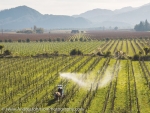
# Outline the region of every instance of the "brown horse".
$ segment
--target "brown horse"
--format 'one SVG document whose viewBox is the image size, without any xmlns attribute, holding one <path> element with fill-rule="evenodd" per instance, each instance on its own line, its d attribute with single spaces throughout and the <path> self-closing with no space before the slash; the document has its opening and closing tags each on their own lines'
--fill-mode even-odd
<svg viewBox="0 0 150 113">
<path fill-rule="evenodd" d="M 60 92 L 55 92 L 55 99 L 57 99 L 59 101 L 61 97 L 61 96 Z"/>
</svg>

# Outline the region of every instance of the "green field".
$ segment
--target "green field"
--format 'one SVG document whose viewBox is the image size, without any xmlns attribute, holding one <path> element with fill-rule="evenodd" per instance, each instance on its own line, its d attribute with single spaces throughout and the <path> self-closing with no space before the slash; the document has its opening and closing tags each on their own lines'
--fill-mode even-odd
<svg viewBox="0 0 150 113">
<path fill-rule="evenodd" d="M 144 47 L 149 46 L 144 39 L 137 39 L 133 40 L 127 39 L 119 40 L 121 39 L 112 39 L 108 40 L 103 40 L 97 41 L 95 40 L 79 42 L 81 41 L 51 42 L 40 42 L 18 43 L 19 42 L 5 43 L 3 41 L 0 45 L 4 45 L 3 51 L 10 50 L 12 53 L 13 58 L 0 58 L 0 111 L 6 113 L 11 113 L 32 112 L 35 110 L 27 111 L 32 108 L 38 108 L 36 112 L 45 113 L 58 112 L 60 107 L 63 109 L 62 113 L 75 113 L 76 108 L 80 110 L 76 113 L 150 113 L 150 61 L 139 60 L 135 61 L 131 59 L 119 59 L 114 56 L 116 51 L 122 51 L 128 56 L 133 56 L 141 51 L 143 53 L 140 55 L 144 55 Z M 57 85 L 61 84 L 65 86 L 65 97 L 59 101 L 53 101 L 54 96 L 54 92 L 57 91 Z M 78 84 L 77 82 L 61 77 L 61 73 L 68 74 L 71 76 L 78 75 L 78 80 L 82 80 L 87 85 L 83 86 Z M 77 56 L 70 56 L 70 51 L 75 48 L 81 50 L 83 53 L 83 55 Z M 53 55 L 46 57 L 31 57 L 39 54 L 46 53 L 50 54 L 55 51 L 59 51 L 57 56 Z M 100 50 L 104 53 L 111 51 L 111 57 L 99 56 L 95 54 Z M 74 37 L 78 38 L 77 36 Z"/>
<path fill-rule="evenodd" d="M 86 54 L 91 53 L 94 49 L 99 47 L 100 45 L 104 43 L 105 42 L 96 41 L 92 41 L 90 42 L 38 42 L 22 43 L 15 42 L 11 43 L 0 43 L 0 44 L 5 46 L 4 50 L 8 50 L 7 49 L 11 51 L 12 52 L 14 56 L 28 56 L 35 55 L 41 53 L 41 54 L 44 53 L 53 53 L 54 51 L 58 51 L 60 55 L 61 54 L 69 54 L 70 51 L 75 48 L 79 49 L 85 53 Z"/>
</svg>

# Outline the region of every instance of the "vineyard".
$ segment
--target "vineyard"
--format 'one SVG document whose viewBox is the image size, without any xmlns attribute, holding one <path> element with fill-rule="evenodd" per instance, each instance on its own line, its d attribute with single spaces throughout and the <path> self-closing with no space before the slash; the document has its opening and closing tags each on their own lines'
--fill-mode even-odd
<svg viewBox="0 0 150 113">
<path fill-rule="evenodd" d="M 1 42 L 0 44 L 5 46 L 4 50 L 10 50 L 13 54 L 15 56 L 28 56 L 35 55 L 39 53 L 53 53 L 54 51 L 58 51 L 58 53 L 63 54 L 69 54 L 70 51 L 75 48 L 80 49 L 82 50 L 84 54 L 90 54 L 94 53 L 98 51 L 105 52 L 109 51 L 112 53 L 110 54 L 115 54 L 115 52 L 119 51 L 123 51 L 126 55 L 131 56 L 132 56 L 139 53 L 140 51 L 144 56 L 144 52 L 143 48 L 146 47 L 150 47 L 150 42 L 149 38 L 128 38 L 122 39 L 97 40 L 92 40 L 89 35 L 85 35 L 81 34 L 80 35 L 70 36 L 68 37 L 68 41 L 60 42 L 35 42 L 25 43 L 11 42 L 13 43 L 5 42 Z M 78 41 L 81 39 L 78 37 L 82 37 L 82 41 Z M 77 38 L 77 42 L 76 40 Z M 70 41 L 71 40 L 73 41 Z"/>
<path fill-rule="evenodd" d="M 62 113 L 150 113 L 150 61 L 145 61 L 144 59 L 135 61 L 127 57 L 132 57 L 136 54 L 142 53 L 138 56 L 144 56 L 145 54 L 144 47 L 150 47 L 150 42 L 149 38 L 131 38 L 127 37 L 123 38 L 102 38 L 98 39 L 96 35 L 88 33 L 90 34 L 83 34 L 67 35 L 66 41 L 54 42 L 38 42 L 34 41 L 27 43 L 20 43 L 15 41 L 11 43 L 1 42 L 0 45 L 5 45 L 2 51 L 9 50 L 12 52 L 12 58 L 0 58 L 0 109 L 2 113 L 28 113 L 32 112 L 41 113 L 55 113 L 53 112 Z M 54 94 L 57 90 L 57 87 L 60 83 L 65 87 L 65 97 L 59 101 L 54 101 Z M 83 55 L 79 55 L 73 56 L 69 55 L 70 51 L 75 48 L 80 49 L 83 53 Z M 53 55 L 46 57 L 32 57 L 40 53 L 52 53 L 54 52 L 57 51 L 58 55 Z M 116 56 L 116 51 L 122 51 L 127 58 L 121 59 Z M 96 55 L 99 51 L 104 54 L 109 51 L 112 54 L 108 57 L 101 55 Z M 64 78 L 63 75 L 73 77 L 77 80 Z M 29 111 L 29 109 L 34 108 L 34 111 Z M 63 108 L 68 108 L 69 112 L 67 109 L 60 109 Z M 27 108 L 26 110 L 20 108 Z M 46 110 L 39 110 L 43 108 Z"/>
</svg>

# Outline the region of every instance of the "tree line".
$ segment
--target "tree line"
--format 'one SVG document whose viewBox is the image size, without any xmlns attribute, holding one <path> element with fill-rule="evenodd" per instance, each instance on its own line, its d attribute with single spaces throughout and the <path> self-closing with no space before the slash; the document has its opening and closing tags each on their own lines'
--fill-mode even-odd
<svg viewBox="0 0 150 113">
<path fill-rule="evenodd" d="M 145 22 L 142 22 L 142 21 L 138 24 L 135 25 L 134 30 L 139 31 L 150 31 L 150 24 L 146 19 Z"/>
<path fill-rule="evenodd" d="M 15 33 L 24 33 L 29 34 L 36 33 L 43 34 L 44 33 L 44 29 L 42 28 L 37 28 L 35 25 L 33 30 L 31 29 L 27 29 L 18 31 Z"/>
</svg>

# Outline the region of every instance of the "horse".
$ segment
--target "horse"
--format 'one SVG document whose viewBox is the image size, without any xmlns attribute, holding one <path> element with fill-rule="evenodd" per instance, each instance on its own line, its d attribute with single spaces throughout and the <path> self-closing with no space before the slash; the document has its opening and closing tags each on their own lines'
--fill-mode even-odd
<svg viewBox="0 0 150 113">
<path fill-rule="evenodd" d="M 61 97 L 62 96 L 60 92 L 55 92 L 54 97 L 55 95 L 55 99 L 57 99 L 59 101 Z"/>
</svg>

